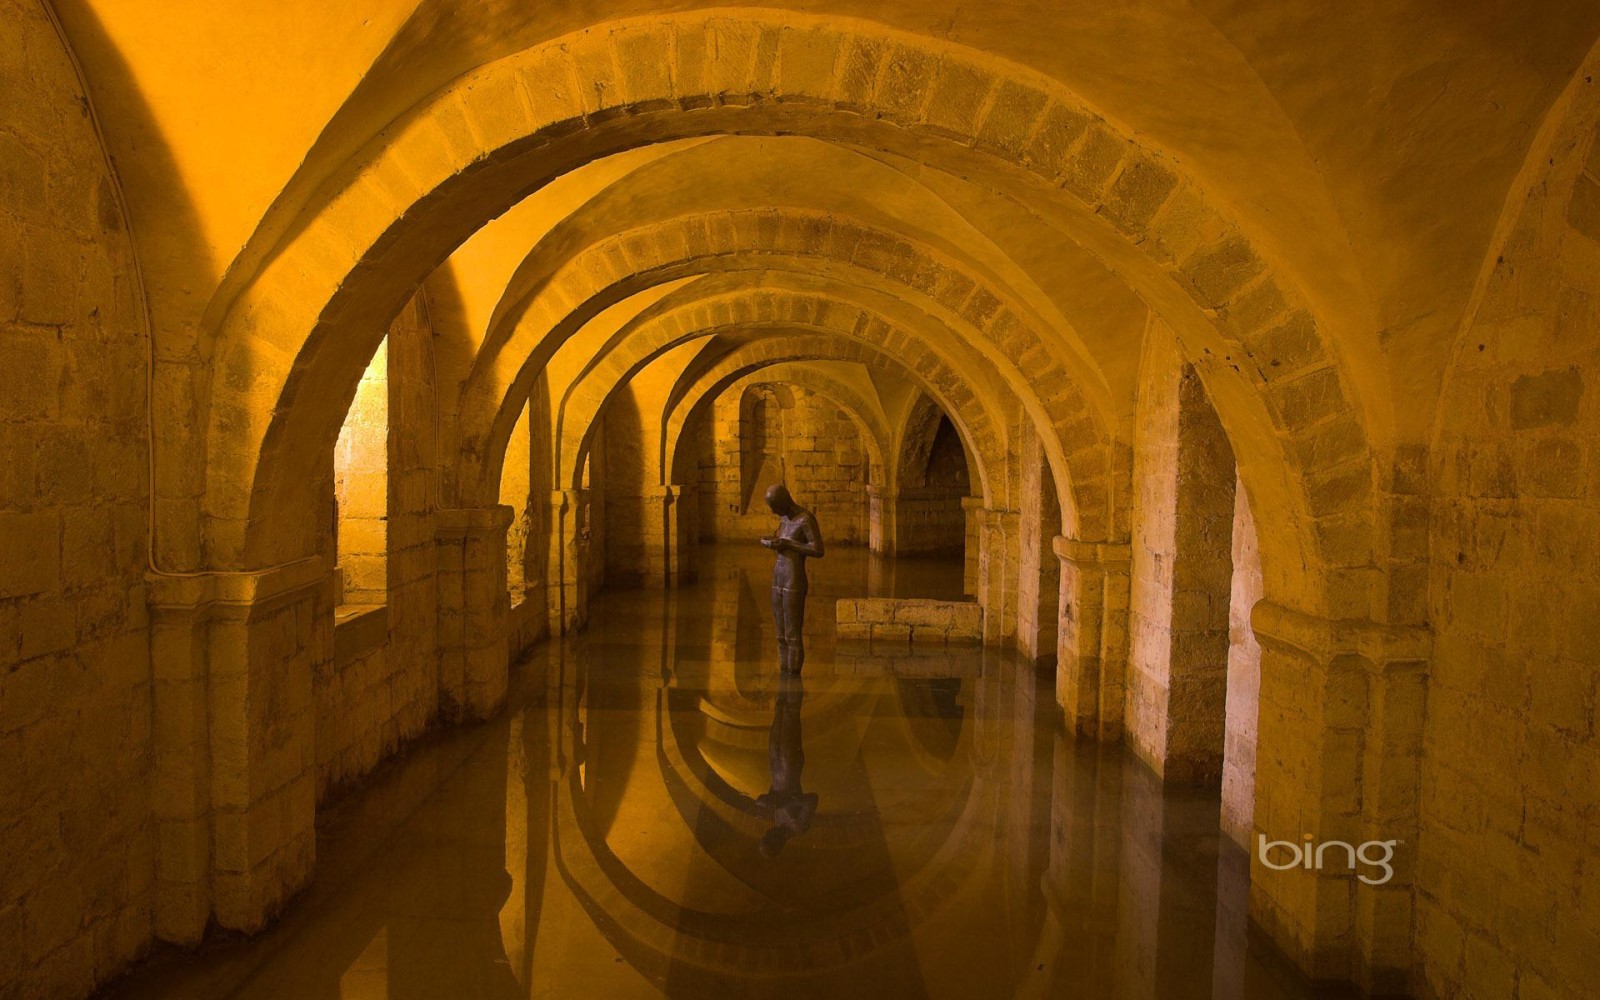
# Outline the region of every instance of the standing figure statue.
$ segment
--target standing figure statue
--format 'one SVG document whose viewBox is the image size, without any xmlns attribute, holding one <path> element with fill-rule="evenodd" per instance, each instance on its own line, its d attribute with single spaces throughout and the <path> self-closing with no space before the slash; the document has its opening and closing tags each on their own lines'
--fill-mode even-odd
<svg viewBox="0 0 1600 1000">
<path fill-rule="evenodd" d="M 761 540 L 761 544 L 776 553 L 771 589 L 771 601 L 777 629 L 781 671 L 798 675 L 804 664 L 803 630 L 805 602 L 808 586 L 805 562 L 808 557 L 821 558 L 825 552 L 820 530 L 813 514 L 796 503 L 785 486 L 780 484 L 769 488 L 764 495 L 768 506 L 780 518 L 777 533 Z"/>
</svg>

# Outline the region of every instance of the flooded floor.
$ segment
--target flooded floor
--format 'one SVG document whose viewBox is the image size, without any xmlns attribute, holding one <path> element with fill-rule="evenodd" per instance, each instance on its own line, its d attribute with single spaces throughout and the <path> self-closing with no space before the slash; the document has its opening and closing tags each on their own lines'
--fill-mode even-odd
<svg viewBox="0 0 1600 1000">
<path fill-rule="evenodd" d="M 161 953 L 109 994 L 121 998 L 335 998 L 902 997 L 1269 998 L 1314 996 L 1247 924 L 1248 856 L 1219 836 L 1216 792 L 1168 790 L 1121 748 L 1073 743 L 1059 731 L 1049 679 L 1009 655 L 973 650 L 898 658 L 833 647 L 833 600 L 868 593 L 947 597 L 960 592 L 960 564 L 875 561 L 844 549 L 813 565 L 806 670 L 799 681 L 778 677 L 763 550 L 705 549 L 699 582 L 676 591 L 602 592 L 585 633 L 541 646 L 513 675 L 511 705 L 497 721 L 432 736 L 322 817 L 316 882 L 266 935 L 210 945 L 197 954 Z"/>
</svg>

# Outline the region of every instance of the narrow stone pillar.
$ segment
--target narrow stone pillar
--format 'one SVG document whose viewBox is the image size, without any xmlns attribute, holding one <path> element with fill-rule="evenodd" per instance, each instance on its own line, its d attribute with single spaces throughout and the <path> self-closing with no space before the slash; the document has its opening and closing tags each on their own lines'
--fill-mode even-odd
<svg viewBox="0 0 1600 1000">
<path fill-rule="evenodd" d="M 645 547 L 644 579 L 649 584 L 669 587 L 678 583 L 681 573 L 680 526 L 682 486 L 669 484 L 648 486 L 644 496 L 648 519 L 644 527 Z"/>
<path fill-rule="evenodd" d="M 589 542 L 589 491 L 585 489 L 552 490 L 551 499 L 550 541 L 552 548 L 548 565 L 553 578 L 549 587 L 550 613 L 550 630 L 553 635 L 561 635 L 581 628 L 587 619 L 587 589 L 584 582 Z"/>
<path fill-rule="evenodd" d="M 981 513 L 984 508 L 984 500 L 980 497 L 963 497 L 961 503 L 965 522 L 964 535 L 965 539 L 964 554 L 963 592 L 976 598 L 980 592 L 980 557 L 982 544 Z"/>
<path fill-rule="evenodd" d="M 980 531 L 980 563 L 978 583 L 978 600 L 984 607 L 984 640 L 986 644 L 999 645 L 1014 643 L 1016 637 L 1020 522 L 1020 516 L 1016 510 L 980 508 L 978 512 Z"/>
<path fill-rule="evenodd" d="M 289 897 L 309 883 L 315 858 L 315 772 L 312 673 L 318 661 L 332 658 L 333 576 L 322 558 L 313 557 L 258 571 L 148 576 L 155 706 L 153 808 L 157 829 L 155 926 L 158 938 L 178 944 L 197 944 L 211 920 L 221 927 L 249 933 L 260 930 Z"/>
<path fill-rule="evenodd" d="M 1255 606 L 1251 622 L 1262 648 L 1260 715 L 1251 866 L 1251 915 L 1312 978 L 1353 979 L 1371 992 L 1403 988 L 1410 955 L 1423 707 L 1432 636 L 1424 626 L 1391 626 L 1365 621 L 1329 620 L 1263 601 Z M 1338 841 L 1366 854 L 1350 866 L 1349 850 L 1335 846 L 1316 864 L 1277 870 L 1262 861 L 1260 839 L 1305 845 L 1307 836 L 1313 846 Z M 1391 873 L 1373 862 L 1386 855 L 1392 848 Z M 1290 849 L 1279 847 L 1271 859 L 1281 865 Z"/>
<path fill-rule="evenodd" d="M 1056 695 L 1068 728 L 1076 734 L 1109 741 L 1121 738 L 1127 650 L 1127 619 L 1131 550 L 1128 544 L 1086 542 L 1057 535 L 1051 545 L 1061 564 Z"/>
<path fill-rule="evenodd" d="M 484 508 L 439 510 L 436 515 L 436 545 L 438 557 L 439 625 L 438 629 L 440 702 L 442 716 L 452 721 L 482 720 L 493 716 L 504 703 L 508 684 L 509 654 L 509 597 L 506 580 L 507 532 L 515 512 L 507 504 Z"/>
<path fill-rule="evenodd" d="M 680 584 L 690 583 L 698 579 L 700 512 L 701 495 L 698 486 L 693 483 L 675 486 L 679 491 L 674 507 L 676 573 L 674 582 Z"/>
<path fill-rule="evenodd" d="M 866 488 L 869 507 L 869 550 L 875 554 L 889 556 L 895 552 L 899 495 L 883 486 L 869 484 Z"/>
</svg>

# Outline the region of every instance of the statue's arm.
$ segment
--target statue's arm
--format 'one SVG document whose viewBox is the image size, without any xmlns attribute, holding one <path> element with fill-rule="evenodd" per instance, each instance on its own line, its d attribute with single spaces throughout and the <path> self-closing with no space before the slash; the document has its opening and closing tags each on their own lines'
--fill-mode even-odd
<svg viewBox="0 0 1600 1000">
<path fill-rule="evenodd" d="M 804 539 L 804 544 L 795 544 L 794 550 L 808 557 L 819 558 L 823 556 L 825 548 L 819 526 L 814 516 L 808 512 L 802 523 L 802 535 Z"/>
</svg>

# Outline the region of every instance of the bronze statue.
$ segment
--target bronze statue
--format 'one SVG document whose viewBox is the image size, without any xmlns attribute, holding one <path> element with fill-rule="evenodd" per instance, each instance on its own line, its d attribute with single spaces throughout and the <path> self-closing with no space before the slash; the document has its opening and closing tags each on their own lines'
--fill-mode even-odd
<svg viewBox="0 0 1600 1000">
<path fill-rule="evenodd" d="M 803 683 L 798 675 L 780 675 L 769 739 L 770 790 L 758 797 L 756 801 L 772 810 L 772 826 L 761 839 L 758 850 L 766 858 L 774 858 L 792 837 L 807 832 L 817 812 L 819 797 L 815 792 L 805 793 L 802 787 L 802 774 L 805 758 L 801 734 L 801 708 L 804 692 Z"/>
<path fill-rule="evenodd" d="M 796 503 L 785 486 L 780 484 L 769 488 L 765 495 L 768 506 L 780 518 L 777 533 L 761 540 L 761 544 L 777 554 L 771 586 L 771 601 L 777 629 L 781 671 L 798 675 L 804 664 L 803 628 L 805 603 L 808 585 L 805 563 L 807 558 L 821 558 L 824 553 L 823 540 L 816 520 L 812 513 Z"/>
</svg>

